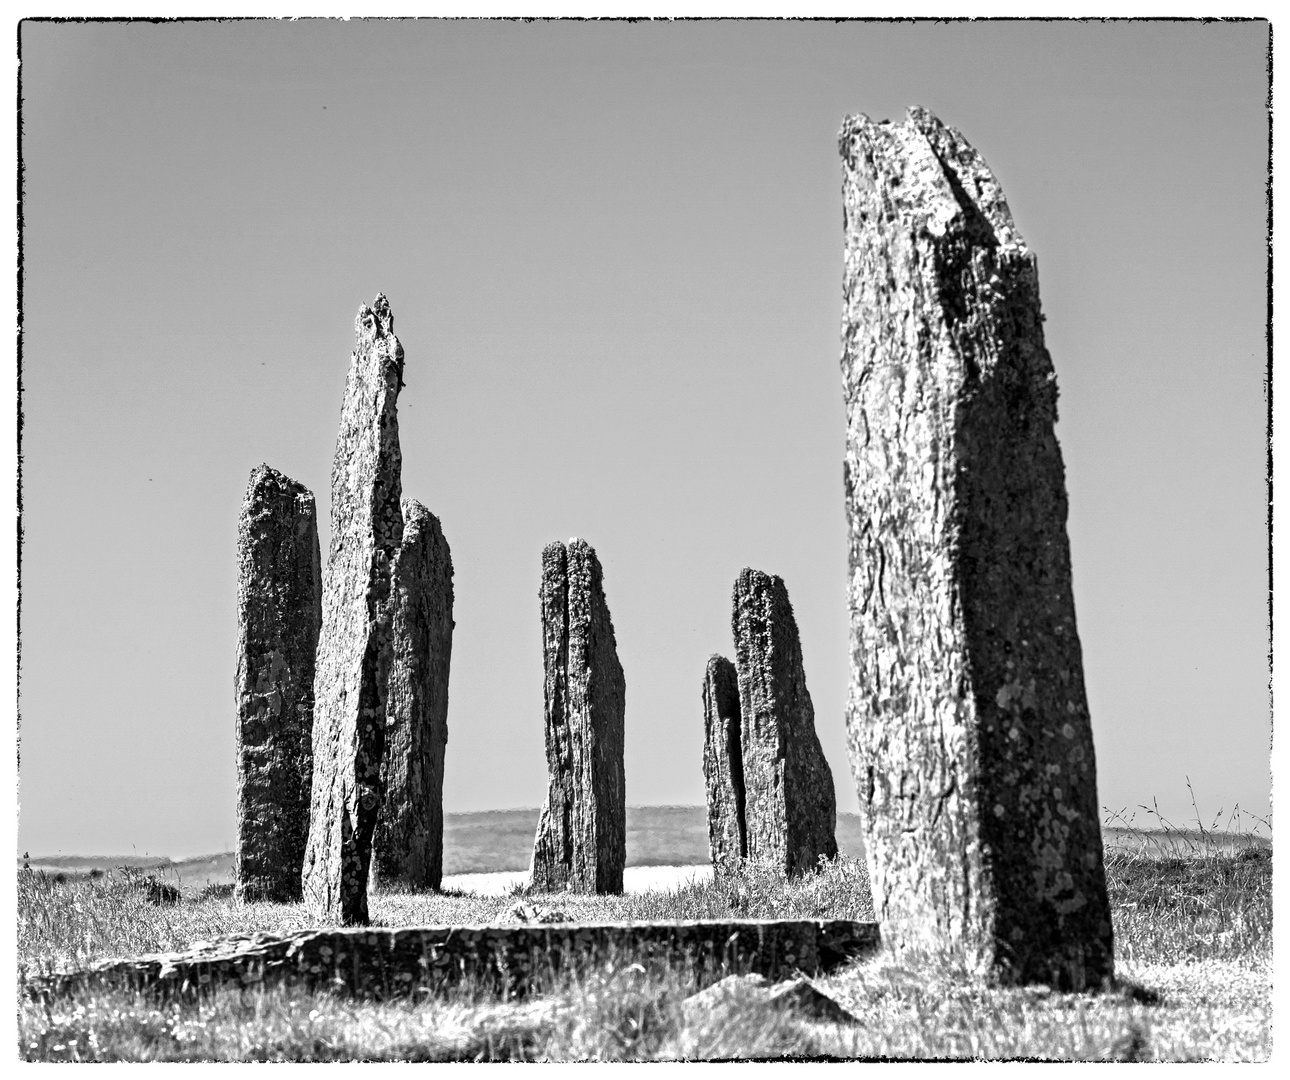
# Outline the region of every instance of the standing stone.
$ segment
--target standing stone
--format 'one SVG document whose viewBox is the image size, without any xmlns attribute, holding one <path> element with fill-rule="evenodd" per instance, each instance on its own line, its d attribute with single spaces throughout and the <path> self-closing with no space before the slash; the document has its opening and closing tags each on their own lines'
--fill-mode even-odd
<svg viewBox="0 0 1290 1080">
<path fill-rule="evenodd" d="M 294 902 L 301 899 L 301 872 L 309 827 L 315 658 L 321 620 L 321 565 L 314 496 L 302 485 L 262 463 L 251 472 L 239 522 L 238 551 L 238 648 L 236 673 L 238 796 L 238 825 L 235 867 L 237 897 L 246 901 Z"/>
<path fill-rule="evenodd" d="M 831 773 L 815 731 L 813 706 L 806 684 L 799 634 L 785 584 L 779 577 L 746 568 L 741 571 L 734 587 L 732 619 L 736 650 L 748 858 L 796 874 L 816 868 L 820 856 L 831 858 L 837 856 L 835 792 Z"/>
<path fill-rule="evenodd" d="M 841 131 L 845 233 L 843 385 L 848 418 L 845 487 L 850 539 L 851 676 L 848 713 L 849 751 L 866 823 L 871 882 L 884 936 L 907 944 L 957 948 L 978 973 L 1000 982 L 1041 981 L 1072 990 L 1095 986 L 1112 973 L 1112 933 L 1104 878 L 1092 737 L 1072 595 L 1063 464 L 1055 433 L 1057 389 L 1043 334 L 1035 259 L 1016 229 L 997 180 L 963 136 L 916 107 L 903 125 L 848 116 Z"/>
<path fill-rule="evenodd" d="M 710 852 L 714 875 L 719 878 L 736 870 L 748 854 L 747 847 L 739 692 L 735 665 L 724 657 L 714 654 L 708 661 L 703 687 L 703 700 L 705 739 L 703 764 L 707 799 Z"/>
<path fill-rule="evenodd" d="M 393 332 L 393 320 L 387 299 L 379 294 L 371 308 L 361 306 L 356 322 L 357 343 L 347 380 L 331 481 L 331 535 L 315 681 L 314 765 L 309 838 L 302 875 L 304 896 L 316 917 L 343 923 L 367 923 L 367 891 L 373 833 L 381 803 L 381 772 L 385 741 L 386 682 L 391 660 L 390 568 L 402 540 L 401 467 L 396 402 L 402 384 L 403 350 Z"/>
<path fill-rule="evenodd" d="M 438 519 L 416 500 L 402 500 L 403 537 L 392 568 L 392 661 L 387 686 L 385 764 L 383 778 L 384 800 L 373 845 L 379 881 L 419 889 L 439 889 L 442 876 L 443 830 L 442 790 L 447 728 L 448 688 L 453 625 L 453 573 L 450 552 Z"/>
<path fill-rule="evenodd" d="M 614 630 L 603 592 L 602 570 L 592 547 L 576 537 L 567 544 L 553 542 L 543 550 L 540 596 L 543 634 L 545 743 L 550 786 L 539 820 L 532 861 L 531 880 L 534 890 L 597 893 L 621 893 L 625 861 L 624 674 L 617 656 Z"/>
</svg>

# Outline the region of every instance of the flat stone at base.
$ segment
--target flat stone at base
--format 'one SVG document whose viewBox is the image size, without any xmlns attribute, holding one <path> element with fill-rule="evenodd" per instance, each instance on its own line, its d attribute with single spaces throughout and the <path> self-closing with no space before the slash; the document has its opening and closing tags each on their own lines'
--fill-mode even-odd
<svg viewBox="0 0 1290 1080">
<path fill-rule="evenodd" d="M 335 989 L 365 997 L 400 997 L 422 987 L 439 988 L 471 978 L 512 994 L 527 992 L 534 981 L 565 965 L 618 954 L 661 957 L 672 963 L 695 962 L 716 974 L 751 971 L 775 979 L 827 971 L 878 949 L 878 924 L 839 920 L 697 920 L 642 923 L 569 923 L 486 926 L 318 929 L 282 936 L 261 933 L 197 945 L 181 953 L 155 954 L 131 960 L 107 960 L 83 969 L 27 978 L 23 991 L 32 998 L 53 998 L 95 988 L 121 988 L 163 994 L 189 995 L 223 986 L 265 986 L 286 984 L 313 989 Z"/>
<path fill-rule="evenodd" d="M 837 1024 L 853 1024 L 859 1022 L 857 1017 L 805 977 L 798 977 L 773 985 L 762 974 L 730 975 L 682 1002 L 682 1013 L 686 1026 L 693 1026 L 706 1019 L 709 1024 L 720 1020 L 724 1013 L 745 1008 L 750 1004 L 764 1004 L 810 1021 Z"/>
</svg>

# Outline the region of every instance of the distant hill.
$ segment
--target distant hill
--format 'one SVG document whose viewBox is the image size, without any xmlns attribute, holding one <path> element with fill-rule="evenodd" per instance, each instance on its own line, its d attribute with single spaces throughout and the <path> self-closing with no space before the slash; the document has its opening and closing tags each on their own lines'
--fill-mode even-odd
<svg viewBox="0 0 1290 1080">
<path fill-rule="evenodd" d="M 540 810 L 527 808 L 444 815 L 444 874 L 450 874 L 528 869 Z M 708 864 L 709 860 L 706 808 L 702 806 L 627 807 L 627 866 Z M 233 856 L 232 852 L 175 861 L 164 857 L 107 857 L 59 856 L 28 859 L 31 868 L 78 876 L 127 864 L 180 882 L 188 889 L 199 889 L 205 885 L 233 881 Z M 837 827 L 838 846 L 843 853 L 857 857 L 863 854 L 859 816 L 839 813 Z"/>
<path fill-rule="evenodd" d="M 445 815 L 444 874 L 528 870 L 540 810 L 531 808 Z M 709 860 L 706 811 L 703 806 L 627 807 L 627 866 L 708 864 Z M 99 857 L 60 856 L 29 859 L 31 868 L 75 877 L 120 866 L 131 866 L 179 882 L 187 893 L 198 891 L 207 884 L 231 883 L 234 879 L 234 857 L 231 852 L 182 860 L 144 856 Z M 1211 843 L 1230 851 L 1249 845 L 1270 846 L 1270 839 L 1250 834 L 1215 833 L 1181 830 L 1169 833 L 1103 827 L 1105 848 L 1126 848 L 1158 855 L 1187 855 L 1192 849 L 1208 850 Z M 864 855 L 860 816 L 849 813 L 838 813 L 836 832 L 840 853 L 858 858 Z"/>
</svg>

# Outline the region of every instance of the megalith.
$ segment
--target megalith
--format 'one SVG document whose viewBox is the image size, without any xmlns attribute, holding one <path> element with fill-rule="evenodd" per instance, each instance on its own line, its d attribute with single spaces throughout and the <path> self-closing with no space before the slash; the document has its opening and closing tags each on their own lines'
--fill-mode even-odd
<svg viewBox="0 0 1290 1080">
<path fill-rule="evenodd" d="M 401 465 L 396 404 L 402 383 L 403 351 L 395 335 L 388 300 L 379 294 L 371 307 L 361 306 L 356 321 L 356 345 L 347 379 L 331 479 L 330 545 L 323 595 L 323 619 L 317 655 L 310 830 L 302 876 L 304 899 L 318 918 L 349 924 L 368 922 L 367 891 L 372 840 L 381 802 L 381 773 L 385 742 L 386 682 L 391 660 L 391 567 L 402 540 Z"/>
<path fill-rule="evenodd" d="M 293 902 L 301 899 L 301 873 L 309 827 L 315 658 L 321 620 L 321 565 L 314 496 L 307 488 L 263 463 L 252 470 L 241 511 L 238 532 L 238 643 L 236 673 L 237 834 L 235 860 L 236 896 L 245 901 Z"/>
<path fill-rule="evenodd" d="M 748 853 L 747 848 L 739 691 L 735 665 L 724 656 L 714 655 L 708 660 L 702 691 L 705 736 L 703 763 L 707 801 L 710 854 L 714 875 L 719 878 L 736 870 Z"/>
<path fill-rule="evenodd" d="M 610 615 L 604 596 L 602 568 L 592 547 L 576 537 L 567 544 L 553 542 L 543 550 L 540 595 L 543 643 L 545 744 L 550 783 L 536 833 L 530 879 L 534 890 L 616 894 L 622 892 L 626 834 L 625 811 L 624 740 L 625 683 Z"/>
<path fill-rule="evenodd" d="M 1112 932 L 1104 876 L 1092 736 L 1072 592 L 1063 461 L 1055 434 L 1058 388 L 1043 333 L 1036 262 L 1014 224 L 999 183 L 962 135 L 919 107 L 902 124 L 849 116 L 841 129 L 845 242 L 842 374 L 848 426 L 844 475 L 850 549 L 851 672 L 847 721 L 851 762 L 864 816 L 875 909 L 887 940 L 915 946 L 955 947 L 978 974 L 1003 983 L 1040 981 L 1075 990 L 1096 986 L 1112 973 Z"/>
<path fill-rule="evenodd" d="M 403 537 L 392 567 L 391 612 L 392 658 L 387 684 L 383 801 L 374 842 L 375 875 L 382 884 L 395 884 L 417 889 L 439 889 L 442 877 L 443 853 L 442 787 L 447 730 L 448 687 L 453 625 L 453 573 L 450 552 L 438 519 L 415 499 L 402 500 Z"/>
<path fill-rule="evenodd" d="M 741 738 L 747 858 L 793 875 L 816 868 L 820 857 L 836 857 L 836 799 L 832 776 L 815 731 L 813 706 L 806 684 L 799 633 L 783 579 L 747 567 L 739 573 L 734 587 L 732 620 L 735 643 Z"/>
</svg>

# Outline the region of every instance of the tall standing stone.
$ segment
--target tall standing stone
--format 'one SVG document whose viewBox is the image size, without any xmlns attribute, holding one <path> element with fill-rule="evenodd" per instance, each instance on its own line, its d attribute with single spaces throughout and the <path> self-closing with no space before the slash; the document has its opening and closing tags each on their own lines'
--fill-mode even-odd
<svg viewBox="0 0 1290 1080">
<path fill-rule="evenodd" d="M 748 858 L 796 874 L 815 868 L 820 857 L 836 857 L 836 802 L 832 776 L 815 731 L 813 706 L 806 684 L 798 629 L 783 579 L 747 568 L 741 570 L 734 587 L 732 619 L 736 650 Z"/>
<path fill-rule="evenodd" d="M 317 917 L 344 923 L 367 923 L 367 890 L 372 840 L 381 802 L 381 772 L 385 741 L 386 682 L 391 660 L 391 566 L 402 539 L 401 468 L 396 402 L 402 384 L 403 350 L 394 334 L 392 314 L 387 299 L 379 294 L 371 307 L 361 306 L 356 322 L 356 346 L 347 380 L 331 481 L 331 535 L 315 681 L 314 765 L 309 836 L 302 876 L 304 897 Z"/>
<path fill-rule="evenodd" d="M 438 889 L 442 878 L 443 850 L 442 788 L 447 730 L 448 688 L 453 625 L 453 572 L 450 552 L 438 519 L 416 500 L 402 500 L 403 537 L 392 568 L 392 661 L 387 686 L 384 800 L 374 841 L 374 857 L 379 881 L 421 889 Z"/>
<path fill-rule="evenodd" d="M 710 855 L 715 877 L 720 877 L 737 869 L 748 853 L 747 847 L 739 691 L 735 665 L 725 657 L 714 655 L 708 660 L 703 687 L 703 702 L 705 735 L 703 763 L 707 800 Z"/>
<path fill-rule="evenodd" d="M 603 592 L 602 569 L 592 547 L 576 537 L 567 544 L 553 542 L 543 550 L 540 596 L 543 634 L 545 743 L 550 785 L 537 827 L 530 880 L 536 890 L 596 893 L 621 893 L 625 861 L 624 674 L 617 656 L 614 630 Z"/>
<path fill-rule="evenodd" d="M 239 522 L 238 549 L 238 646 L 236 676 L 238 796 L 235 871 L 237 896 L 244 901 L 292 902 L 301 899 L 301 872 L 309 827 L 315 658 L 321 619 L 321 565 L 314 496 L 302 485 L 262 463 L 251 472 Z"/>
<path fill-rule="evenodd" d="M 875 904 L 887 938 L 912 944 L 955 945 L 978 972 L 1002 982 L 1039 981 L 1077 989 L 1095 985 L 1112 973 L 1112 935 L 1103 868 L 1092 737 L 1072 593 L 1063 462 L 1054 432 L 1057 394 L 1054 370 L 1044 343 L 1035 258 L 1019 235 L 997 180 L 964 137 L 917 107 L 902 125 L 848 116 L 841 131 L 845 233 L 843 381 L 848 421 L 845 486 L 850 538 L 851 677 L 848 712 L 849 752 L 864 814 Z"/>
</svg>

